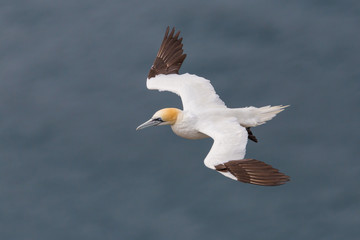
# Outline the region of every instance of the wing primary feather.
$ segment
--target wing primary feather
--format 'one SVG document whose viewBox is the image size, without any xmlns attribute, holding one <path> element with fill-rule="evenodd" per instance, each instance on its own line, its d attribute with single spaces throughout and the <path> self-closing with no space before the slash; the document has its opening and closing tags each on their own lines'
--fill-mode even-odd
<svg viewBox="0 0 360 240">
<path fill-rule="evenodd" d="M 289 176 L 282 173 L 277 169 L 274 168 L 270 165 L 258 160 L 252 159 L 244 159 L 240 160 L 234 160 L 226 162 L 226 163 L 215 166 L 215 170 L 222 172 L 230 172 L 239 181 L 252 184 L 266 186 L 274 186 L 281 185 L 285 183 L 290 180 Z"/>
<path fill-rule="evenodd" d="M 182 42 L 183 38 L 179 38 L 180 34 L 179 30 L 175 35 L 175 28 L 173 28 L 169 34 L 170 28 L 168 25 L 163 40 L 156 57 L 154 62 L 150 70 L 148 75 L 148 79 L 160 74 L 178 74 L 182 64 L 186 57 L 186 54 L 183 53 L 183 46 Z"/>
</svg>

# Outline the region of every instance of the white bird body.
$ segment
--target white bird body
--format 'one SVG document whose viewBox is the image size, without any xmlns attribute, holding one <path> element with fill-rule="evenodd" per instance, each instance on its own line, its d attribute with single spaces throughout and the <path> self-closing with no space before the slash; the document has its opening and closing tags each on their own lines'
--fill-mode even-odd
<svg viewBox="0 0 360 240">
<path fill-rule="evenodd" d="M 219 98 L 209 80 L 192 74 L 185 73 L 181 75 L 178 74 L 158 75 L 153 78 L 147 80 L 147 86 L 149 90 L 170 91 L 176 93 L 181 97 L 184 107 L 184 111 L 178 113 L 177 121 L 171 126 L 174 132 L 179 136 L 190 139 L 200 139 L 208 137 L 199 131 L 199 124 L 206 120 L 212 123 L 222 121 L 226 118 L 235 118 L 242 127 L 254 127 L 260 125 L 273 118 L 278 113 L 282 111 L 287 106 L 268 106 L 260 108 L 252 107 L 228 109 L 224 102 Z"/>
<path fill-rule="evenodd" d="M 183 39 L 178 39 L 179 32 L 174 36 L 174 28 L 168 36 L 169 28 L 168 28 L 154 64 L 151 69 L 147 81 L 147 88 L 152 90 L 167 91 L 173 92 L 180 96 L 183 104 L 183 110 L 172 108 L 167 108 L 157 111 L 150 120 L 139 126 L 137 129 L 141 129 L 149 126 L 164 125 L 170 125 L 174 133 L 181 137 L 189 139 L 198 139 L 210 137 L 214 139 L 213 145 L 204 162 L 207 167 L 216 170 L 226 176 L 235 180 L 259 185 L 270 186 L 279 185 L 284 183 L 289 180 L 289 177 L 281 173 L 276 169 L 265 163 L 254 159 L 244 159 L 246 151 L 246 147 L 248 139 L 252 133 L 248 128 L 260 125 L 271 119 L 278 113 L 284 110 L 285 106 L 267 106 L 259 108 L 254 107 L 238 108 L 227 108 L 224 102 L 219 98 L 209 80 L 198 76 L 186 73 L 179 76 L 178 71 L 186 55 L 183 53 L 181 41 Z"/>
</svg>

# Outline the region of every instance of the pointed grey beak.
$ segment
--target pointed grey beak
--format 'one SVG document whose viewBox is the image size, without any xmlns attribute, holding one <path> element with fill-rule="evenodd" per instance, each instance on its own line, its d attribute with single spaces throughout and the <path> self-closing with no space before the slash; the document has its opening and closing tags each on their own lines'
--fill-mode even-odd
<svg viewBox="0 0 360 240">
<path fill-rule="evenodd" d="M 155 126 L 159 125 L 162 121 L 160 121 L 156 119 L 151 119 L 146 122 L 137 127 L 136 130 L 140 130 L 146 128 L 146 127 Z"/>
</svg>

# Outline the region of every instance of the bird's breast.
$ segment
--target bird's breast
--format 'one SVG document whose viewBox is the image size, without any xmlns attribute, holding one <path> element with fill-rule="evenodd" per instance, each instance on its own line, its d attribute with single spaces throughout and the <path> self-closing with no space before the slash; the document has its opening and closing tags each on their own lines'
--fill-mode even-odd
<svg viewBox="0 0 360 240">
<path fill-rule="evenodd" d="M 198 119 L 194 116 L 192 114 L 184 113 L 186 114 L 181 114 L 178 118 L 175 124 L 171 125 L 171 127 L 174 133 L 179 136 L 184 138 L 191 139 L 201 139 L 210 137 L 198 131 L 195 127 Z"/>
<path fill-rule="evenodd" d="M 188 139 L 200 139 L 206 138 L 210 137 L 206 135 L 193 128 L 185 127 L 187 128 L 174 124 L 176 125 L 172 125 L 171 127 L 174 133 L 179 136 Z"/>
</svg>

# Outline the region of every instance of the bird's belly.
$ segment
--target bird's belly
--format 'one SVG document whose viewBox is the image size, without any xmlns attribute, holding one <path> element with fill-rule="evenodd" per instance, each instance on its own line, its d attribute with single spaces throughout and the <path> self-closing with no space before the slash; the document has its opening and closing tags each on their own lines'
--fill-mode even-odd
<svg viewBox="0 0 360 240">
<path fill-rule="evenodd" d="M 174 125 L 172 126 L 171 126 L 174 133 L 179 136 L 188 139 L 199 139 L 208 138 L 209 136 L 200 132 L 195 129 L 183 128 L 182 128 L 178 126 Z"/>
</svg>

